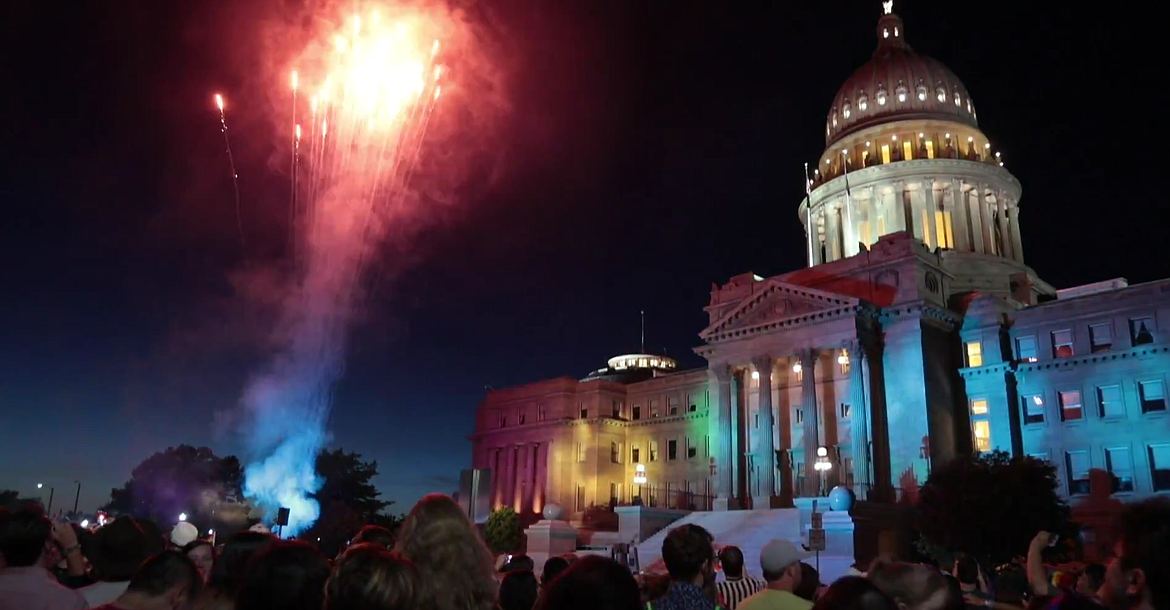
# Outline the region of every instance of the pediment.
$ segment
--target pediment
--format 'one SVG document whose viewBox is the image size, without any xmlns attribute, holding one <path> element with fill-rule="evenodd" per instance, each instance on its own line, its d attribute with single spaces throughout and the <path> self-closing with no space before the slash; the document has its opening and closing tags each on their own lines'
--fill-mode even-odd
<svg viewBox="0 0 1170 610">
<path fill-rule="evenodd" d="M 851 311 L 859 305 L 859 299 L 839 294 L 787 283 L 777 280 L 766 280 L 753 294 L 745 298 L 713 324 L 700 333 L 701 338 L 708 341 L 721 338 L 727 333 L 757 329 L 785 322 L 796 322 L 809 319 L 823 313 Z"/>
</svg>

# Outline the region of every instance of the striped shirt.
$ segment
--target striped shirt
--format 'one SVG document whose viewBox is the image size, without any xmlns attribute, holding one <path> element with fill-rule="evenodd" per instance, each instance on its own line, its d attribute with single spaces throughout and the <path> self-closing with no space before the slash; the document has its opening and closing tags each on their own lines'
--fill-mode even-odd
<svg viewBox="0 0 1170 610">
<path fill-rule="evenodd" d="M 765 588 L 765 583 L 750 576 L 737 578 L 729 578 L 724 581 L 718 581 L 716 584 L 720 598 L 728 610 L 735 610 L 741 601 Z"/>
</svg>

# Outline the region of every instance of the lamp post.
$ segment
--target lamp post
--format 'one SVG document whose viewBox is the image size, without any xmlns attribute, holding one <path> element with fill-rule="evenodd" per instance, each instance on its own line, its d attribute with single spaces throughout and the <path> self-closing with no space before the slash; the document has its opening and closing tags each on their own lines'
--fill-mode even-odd
<svg viewBox="0 0 1170 610">
<path fill-rule="evenodd" d="M 79 498 L 81 484 L 79 480 L 75 480 L 76 487 L 75 498 L 75 502 L 73 512 L 75 516 L 78 510 Z"/>
<path fill-rule="evenodd" d="M 645 464 L 640 463 L 635 464 L 635 473 L 633 479 L 633 483 L 638 486 L 638 497 L 641 498 L 641 493 L 642 487 L 647 483 L 646 470 Z"/>
<path fill-rule="evenodd" d="M 828 454 L 826 447 L 820 446 L 817 450 L 817 457 L 813 468 L 818 472 L 819 478 L 819 485 L 821 494 L 823 495 L 824 489 L 824 481 L 826 473 L 832 469 L 832 464 L 827 456 Z"/>
<path fill-rule="evenodd" d="M 46 510 L 46 514 L 51 517 L 51 511 L 55 489 L 54 487 L 50 486 L 50 495 Z M 41 489 L 45 486 L 41 483 L 37 483 L 37 489 Z"/>
</svg>

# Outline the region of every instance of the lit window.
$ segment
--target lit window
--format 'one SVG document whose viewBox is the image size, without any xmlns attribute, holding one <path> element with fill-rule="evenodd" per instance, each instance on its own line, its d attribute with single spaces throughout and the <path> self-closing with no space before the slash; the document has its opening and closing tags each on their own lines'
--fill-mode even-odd
<svg viewBox="0 0 1170 610">
<path fill-rule="evenodd" d="M 845 103 L 842 110 L 842 114 L 845 119 L 849 119 L 851 115 L 851 106 L 849 103 Z"/>
<path fill-rule="evenodd" d="M 1045 422 L 1045 404 L 1043 396 L 1038 394 L 1023 396 L 1022 400 L 1024 411 L 1024 424 L 1040 424 Z"/>
<path fill-rule="evenodd" d="M 1132 344 L 1136 346 L 1151 343 L 1153 342 L 1153 333 L 1156 329 L 1153 317 L 1139 317 L 1133 318 L 1129 321 Z"/>
<path fill-rule="evenodd" d="M 927 99 L 928 93 L 926 86 L 920 84 L 917 88 L 917 96 L 919 101 L 924 101 Z"/>
<path fill-rule="evenodd" d="M 1037 359 L 1037 345 L 1035 336 L 1021 336 L 1016 339 L 1017 355 L 1019 360 L 1029 362 L 1035 362 Z"/>
<path fill-rule="evenodd" d="M 1051 332 L 1053 351 L 1054 357 L 1061 358 L 1070 357 L 1074 355 L 1072 332 L 1071 330 L 1066 329 Z"/>
<path fill-rule="evenodd" d="M 1083 413 L 1081 393 L 1079 390 L 1070 390 L 1058 392 L 1059 404 L 1061 408 L 1061 417 L 1062 421 L 1075 421 L 1083 419 Z"/>
<path fill-rule="evenodd" d="M 1115 448 L 1107 448 L 1105 452 L 1106 470 L 1112 475 L 1113 485 L 1113 492 L 1134 492 L 1133 468 L 1129 447 L 1117 447 Z"/>
<path fill-rule="evenodd" d="M 945 89 L 940 87 L 936 89 L 936 94 L 937 98 L 940 103 L 944 103 L 947 98 L 947 93 Z"/>
<path fill-rule="evenodd" d="M 961 98 L 960 94 L 956 92 L 954 95 L 954 102 L 956 106 L 961 106 Z"/>
<path fill-rule="evenodd" d="M 896 27 L 894 29 L 894 36 L 897 37 L 899 36 L 899 29 L 900 28 Z"/>
<path fill-rule="evenodd" d="M 868 98 L 863 92 L 858 99 L 858 106 L 861 111 L 866 111 L 868 106 Z"/>
<path fill-rule="evenodd" d="M 648 445 L 649 449 L 649 462 L 656 462 L 658 459 L 658 441 L 651 440 Z"/>
<path fill-rule="evenodd" d="M 887 101 L 887 95 L 885 90 L 879 90 L 876 95 L 876 100 L 879 105 L 884 106 Z"/>
<path fill-rule="evenodd" d="M 975 449 L 980 452 L 987 452 L 991 450 L 990 429 L 988 420 L 980 420 L 973 422 L 973 429 Z"/>
<path fill-rule="evenodd" d="M 1099 414 L 1101 418 L 1120 417 L 1124 417 L 1125 413 L 1120 386 L 1116 385 L 1102 386 L 1097 388 L 1097 393 L 1099 404 Z"/>
<path fill-rule="evenodd" d="M 677 439 L 668 439 L 668 450 L 667 461 L 674 461 L 678 458 L 677 445 Z"/>
<path fill-rule="evenodd" d="M 1107 351 L 1111 348 L 1112 342 L 1112 337 L 1111 326 L 1108 322 L 1089 325 L 1089 330 L 1091 349 L 1092 353 Z"/>
<path fill-rule="evenodd" d="M 833 128 L 838 126 L 838 121 L 836 113 L 834 112 L 832 116 L 832 124 Z"/>
<path fill-rule="evenodd" d="M 908 92 L 907 88 L 903 85 L 899 84 L 895 91 L 899 103 L 907 101 Z"/>
<path fill-rule="evenodd" d="M 970 407 L 971 414 L 975 416 L 988 414 L 988 403 L 986 399 L 971 400 Z"/>
<path fill-rule="evenodd" d="M 1170 444 L 1158 444 L 1148 446 L 1148 454 L 1151 473 L 1151 477 L 1154 491 L 1163 491 L 1170 490 Z"/>
<path fill-rule="evenodd" d="M 1069 491 L 1070 495 L 1087 495 L 1090 491 L 1090 481 L 1089 474 L 1091 467 L 1089 456 L 1086 451 L 1071 451 L 1066 453 L 1066 466 L 1069 478 Z"/>
<path fill-rule="evenodd" d="M 1154 380 L 1139 383 L 1139 392 L 1141 403 L 1143 413 L 1148 413 L 1166 410 L 1166 401 L 1164 395 L 1164 390 L 1162 380 Z"/>
<path fill-rule="evenodd" d="M 889 29 L 887 28 L 883 28 L 883 36 L 884 38 L 888 38 L 890 34 Z"/>
<path fill-rule="evenodd" d="M 983 364 L 982 359 L 981 342 L 977 341 L 966 342 L 966 358 L 968 367 L 979 367 Z"/>
</svg>

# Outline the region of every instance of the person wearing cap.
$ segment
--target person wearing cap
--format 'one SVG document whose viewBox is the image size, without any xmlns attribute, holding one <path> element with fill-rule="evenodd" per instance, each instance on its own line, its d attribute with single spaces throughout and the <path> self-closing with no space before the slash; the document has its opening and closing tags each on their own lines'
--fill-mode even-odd
<svg viewBox="0 0 1170 610">
<path fill-rule="evenodd" d="M 738 605 L 738 610 L 809 610 L 813 603 L 799 597 L 792 592 L 800 585 L 802 573 L 801 561 L 808 556 L 789 541 L 784 539 L 775 539 L 764 545 L 760 553 L 760 563 L 762 572 L 767 585 L 765 589 L 749 597 Z"/>
<path fill-rule="evenodd" d="M 198 528 L 194 525 L 186 521 L 179 521 L 172 529 L 170 536 L 170 545 L 173 550 L 182 550 L 189 544 L 198 538 Z"/>
<path fill-rule="evenodd" d="M 113 602 L 126 592 L 131 579 L 146 560 L 164 549 L 164 541 L 157 529 L 138 522 L 129 516 L 120 516 L 100 529 L 92 536 L 83 552 L 89 560 L 100 580 L 79 590 L 91 608 Z"/>
</svg>

